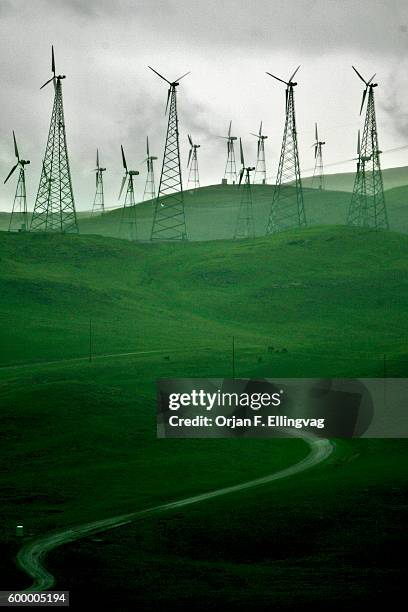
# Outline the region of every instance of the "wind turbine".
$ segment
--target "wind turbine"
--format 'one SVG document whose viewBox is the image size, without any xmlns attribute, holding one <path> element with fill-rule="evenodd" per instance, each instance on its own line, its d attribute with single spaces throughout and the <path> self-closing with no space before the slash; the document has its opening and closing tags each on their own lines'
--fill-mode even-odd
<svg viewBox="0 0 408 612">
<path fill-rule="evenodd" d="M 103 174 L 106 170 L 106 168 L 100 166 L 99 161 L 99 152 L 97 148 L 96 157 L 96 168 L 94 169 L 96 182 L 96 189 L 93 203 L 92 214 L 93 215 L 97 213 L 103 215 L 105 211 L 104 204 L 104 193 L 103 178 Z"/>
<path fill-rule="evenodd" d="M 228 183 L 228 178 L 233 185 L 237 182 L 237 176 L 236 163 L 235 156 L 234 143 L 237 139 L 237 137 L 231 135 L 232 120 L 230 121 L 227 136 L 221 136 L 219 137 L 227 140 L 227 159 L 224 176 L 223 182 Z"/>
<path fill-rule="evenodd" d="M 118 199 L 120 200 L 125 185 L 127 182 L 127 187 L 119 225 L 119 237 L 124 237 L 130 240 L 135 241 L 137 238 L 137 230 L 136 209 L 134 191 L 134 177 L 140 174 L 137 170 L 129 170 L 127 164 L 123 146 L 121 145 L 122 164 L 125 172 L 122 181 Z"/>
<path fill-rule="evenodd" d="M 267 226 L 267 233 L 273 233 L 292 228 L 306 226 L 306 219 L 300 170 L 295 113 L 294 94 L 294 87 L 298 85 L 294 78 L 300 67 L 299 65 L 287 81 L 268 72 L 266 73 L 276 80 L 286 85 L 285 94 L 285 124 L 278 170 Z"/>
<path fill-rule="evenodd" d="M 199 174 L 198 164 L 197 149 L 200 148 L 200 145 L 194 144 L 191 136 L 189 133 L 188 139 L 190 146 L 187 167 L 189 167 L 188 183 L 187 186 L 189 187 L 191 183 L 194 190 L 200 187 Z"/>
<path fill-rule="evenodd" d="M 241 167 L 239 175 L 239 184 L 240 186 L 244 177 L 245 179 L 242 190 L 239 211 L 234 235 L 234 239 L 251 238 L 255 237 L 254 219 L 253 215 L 252 196 L 250 173 L 254 171 L 256 167 L 245 166 L 244 154 L 241 139 L 240 137 L 240 155 Z"/>
<path fill-rule="evenodd" d="M 79 232 L 72 185 L 68 154 L 63 103 L 62 82 L 66 77 L 56 73 L 54 50 L 52 45 L 52 58 L 51 65 L 52 77 L 43 84 L 40 89 L 42 89 L 52 82 L 54 91 L 54 100 L 40 181 L 30 225 L 30 231 L 34 231 L 56 233 Z"/>
<path fill-rule="evenodd" d="M 147 175 L 144 192 L 143 200 L 153 200 L 156 195 L 155 187 L 154 170 L 154 166 L 153 162 L 158 159 L 156 156 L 151 156 L 149 148 L 149 140 L 147 136 L 146 141 L 146 148 L 147 158 L 144 160 L 147 164 Z"/>
<path fill-rule="evenodd" d="M 254 178 L 254 183 L 265 184 L 266 182 L 266 173 L 265 150 L 265 140 L 269 137 L 262 134 L 262 122 L 261 120 L 259 129 L 258 134 L 252 133 L 250 134 L 257 138 L 257 159 Z"/>
<path fill-rule="evenodd" d="M 353 65 L 353 70 L 365 86 L 363 92 L 360 108 L 360 116 L 366 102 L 366 111 L 362 138 L 358 145 L 358 155 L 359 159 L 347 221 L 349 225 L 369 227 L 376 229 L 389 229 L 388 217 L 383 185 L 383 181 L 380 160 L 381 151 L 379 147 L 375 108 L 374 89 L 379 85 L 373 82 L 375 74 L 367 81 Z"/>
<path fill-rule="evenodd" d="M 177 109 L 176 88 L 182 79 L 190 73 L 188 72 L 171 82 L 157 71 L 149 66 L 151 70 L 169 85 L 166 104 L 166 112 L 169 111 L 165 146 L 158 195 L 156 201 L 150 241 L 159 240 L 187 240 L 187 230 L 186 226 L 180 157 L 179 134 L 179 125 Z"/>
<path fill-rule="evenodd" d="M 7 182 L 17 168 L 20 169 L 15 193 L 8 231 L 15 231 L 24 232 L 28 230 L 27 215 L 27 203 L 26 194 L 25 171 L 25 166 L 31 163 L 29 160 L 20 159 L 15 134 L 13 129 L 14 153 L 17 160 L 4 181 L 4 185 Z"/>
<path fill-rule="evenodd" d="M 316 178 L 318 182 L 318 189 L 320 190 L 324 189 L 324 174 L 323 165 L 322 146 L 326 144 L 325 141 L 319 140 L 317 123 L 315 123 L 315 141 L 312 147 L 314 147 L 315 165 L 312 182 L 312 187 Z"/>
<path fill-rule="evenodd" d="M 357 75 L 362 81 L 365 85 L 366 86 L 363 92 L 361 105 L 360 110 L 360 115 L 361 115 L 364 105 L 368 90 L 378 86 L 378 84 L 376 83 L 372 83 L 373 80 L 376 75 L 376 73 L 374 73 L 372 77 L 367 81 L 364 79 L 357 69 L 353 66 L 352 67 L 353 69 Z"/>
</svg>

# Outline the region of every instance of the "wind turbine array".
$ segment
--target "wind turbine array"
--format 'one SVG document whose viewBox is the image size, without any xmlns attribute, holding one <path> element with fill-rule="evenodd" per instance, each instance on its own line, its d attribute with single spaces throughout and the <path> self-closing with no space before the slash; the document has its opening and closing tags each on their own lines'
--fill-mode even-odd
<svg viewBox="0 0 408 612">
<path fill-rule="evenodd" d="M 13 138 L 16 162 L 5 179 L 5 184 L 18 167 L 19 173 L 8 231 L 79 232 L 69 162 L 63 105 L 62 82 L 66 77 L 56 72 L 54 46 L 51 52 L 51 77 L 39 89 L 53 83 L 54 100 L 39 185 L 29 227 L 28 221 L 25 166 L 31 162 L 20 158 L 14 131 Z M 147 174 L 142 201 L 152 200 L 154 209 L 150 240 L 183 241 L 188 239 L 185 213 L 180 150 L 177 92 L 180 82 L 189 72 L 171 81 L 149 65 L 150 70 L 168 85 L 165 112 L 168 117 L 163 159 L 158 190 L 155 185 L 154 162 L 159 158 L 150 154 L 149 137 L 146 138 L 146 158 Z M 360 109 L 360 116 L 366 104 L 366 111 L 362 139 L 358 132 L 357 165 L 353 191 L 347 218 L 347 224 L 384 229 L 389 227 L 383 186 L 375 109 L 374 89 L 378 84 L 373 82 L 375 74 L 367 81 L 353 65 L 353 70 L 364 85 Z M 265 73 L 285 86 L 285 121 L 276 180 L 270 207 L 266 233 L 273 233 L 292 228 L 307 226 L 298 149 L 294 91 L 297 84 L 295 80 L 299 65 L 287 80 L 269 72 Z M 245 166 L 242 142 L 239 138 L 241 167 L 238 180 L 235 153 L 236 136 L 232 135 L 232 120 L 230 120 L 227 135 L 219 137 L 226 140 L 227 154 L 223 183 L 242 186 L 238 217 L 234 237 L 239 238 L 255 236 L 250 173 L 254 172 L 253 183 L 266 184 L 265 140 L 269 137 L 262 132 L 262 120 L 257 133 L 251 133 L 257 140 L 256 166 Z M 131 240 L 138 240 L 134 179 L 140 171 L 128 169 L 124 150 L 121 144 L 121 153 L 124 172 L 118 200 L 127 185 L 120 218 L 119 234 Z M 187 166 L 188 170 L 187 186 L 195 192 L 200 186 L 198 159 L 199 146 L 188 133 L 189 150 Z M 91 215 L 103 215 L 105 211 L 103 173 L 107 170 L 100 165 L 99 152 L 97 148 L 95 174 L 96 186 Z M 312 186 L 317 182 L 319 191 L 324 189 L 324 175 L 322 147 L 327 143 L 319 138 L 317 122 L 315 125 L 315 141 L 313 145 L 315 161 Z"/>
</svg>

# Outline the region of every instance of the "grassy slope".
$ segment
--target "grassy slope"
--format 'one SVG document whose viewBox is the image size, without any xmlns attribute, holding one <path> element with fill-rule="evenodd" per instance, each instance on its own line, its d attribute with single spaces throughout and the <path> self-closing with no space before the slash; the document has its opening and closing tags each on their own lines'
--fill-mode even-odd
<svg viewBox="0 0 408 612">
<path fill-rule="evenodd" d="M 213 240 L 233 237 L 241 194 L 237 186 L 216 185 L 202 188 L 194 192 L 186 192 L 185 197 L 186 219 L 190 240 Z M 323 192 L 313 189 L 304 189 L 304 196 L 306 212 L 309 225 L 344 225 L 350 202 L 350 194 L 342 191 L 327 190 Z M 408 188 L 404 186 L 386 191 L 387 205 L 391 229 L 408 232 L 408 208 L 401 205 L 401 201 L 408 198 Z M 252 187 L 253 193 L 253 204 L 256 235 L 261 236 L 265 233 L 274 187 L 269 185 L 257 185 Z M 109 211 L 104 217 L 89 217 L 81 219 L 80 228 L 82 233 L 92 233 L 118 237 L 122 210 Z M 152 222 L 153 202 L 138 204 L 136 209 L 139 239 L 149 240 Z M 129 238 L 124 232 L 121 237 Z"/>
<path fill-rule="evenodd" d="M 143 245 L 97 237 L 1 234 L 0 246 L 2 291 L 0 296 L 2 344 L 7 348 L 2 355 L 3 364 L 87 355 L 89 316 L 93 323 L 93 344 L 95 353 L 192 347 L 225 350 L 234 334 L 242 346 L 251 345 L 285 347 L 295 370 L 306 375 L 310 354 L 323 356 L 325 373 L 357 372 L 361 360 L 362 374 L 370 368 L 370 360 L 382 361 L 383 352 L 398 358 L 405 356 L 406 298 L 408 238 L 402 235 L 334 227 L 286 233 L 249 242 L 220 241 L 180 245 L 168 244 Z M 341 358 L 346 360 L 340 372 Z"/>
<path fill-rule="evenodd" d="M 326 188 L 330 190 L 351 192 L 353 189 L 355 174 L 353 171 L 348 173 L 327 174 L 325 178 L 326 184 Z M 397 187 L 406 186 L 408 182 L 408 167 L 397 167 L 393 168 L 388 168 L 383 170 L 383 174 L 384 188 L 387 190 Z M 305 187 L 312 187 L 312 178 L 305 178 L 303 181 Z"/>
<path fill-rule="evenodd" d="M 389 374 L 406 375 L 406 333 L 408 236 L 332 227 L 293 232 L 248 242 L 221 241 L 180 245 L 140 245 L 102 237 L 21 235 L 0 235 L 1 320 L 0 327 L 4 364 L 86 355 L 88 347 L 88 316 L 93 315 L 95 353 L 165 348 L 171 359 L 165 362 L 163 351 L 152 355 L 0 370 L 4 464 L 1 476 L 4 517 L 2 537 L 8 542 L 16 522 L 22 521 L 31 533 L 113 514 L 266 473 L 297 460 L 305 452 L 301 442 L 244 441 L 225 440 L 211 441 L 159 441 L 154 438 L 155 379 L 161 376 L 229 376 L 231 334 L 237 336 L 237 373 L 241 376 L 285 375 L 289 376 L 376 375 L 382 372 L 382 353 L 389 354 Z M 341 468 L 322 466 L 313 476 L 279 485 L 280 500 L 272 517 L 273 489 L 242 498 L 175 515 L 169 522 L 147 525 L 145 529 L 132 528 L 129 549 L 124 546 L 125 533 L 109 539 L 106 568 L 98 545 L 88 544 L 60 557 L 79 566 L 89 557 L 109 583 L 133 582 L 142 604 L 164 564 L 182 566 L 188 577 L 199 571 L 198 589 L 209 584 L 213 602 L 236 593 L 244 595 L 237 583 L 251 583 L 246 599 L 259 598 L 272 577 L 267 569 L 273 562 L 279 575 L 295 575 L 300 552 L 307 566 L 311 550 L 298 526 L 289 550 L 278 534 L 291 534 L 293 521 L 299 524 L 298 504 L 310 496 L 309 513 L 304 520 L 305 528 L 319 533 L 321 519 L 337 509 L 337 490 L 352 506 L 367 474 L 377 474 L 366 492 L 383 518 L 391 487 L 401 486 L 406 444 L 364 441 L 342 444 L 335 460 Z M 332 559 L 334 569 L 339 542 L 334 535 L 325 554 L 315 556 L 316 568 Z M 281 563 L 267 556 L 254 558 L 259 538 L 269 540 Z M 269 518 L 247 533 L 245 546 L 235 538 L 252 522 L 254 513 Z M 172 583 L 165 583 L 162 600 L 172 602 L 178 596 Z M 196 524 L 208 527 L 208 552 L 201 552 L 198 544 L 206 534 Z M 134 571 L 132 543 L 138 541 L 137 576 Z M 268 353 L 267 345 L 289 349 L 287 354 Z M 187 604 L 191 605 L 192 587 L 183 581 Z M 330 480 L 330 494 L 324 504 L 320 494 Z M 214 576 L 214 568 L 225 577 L 224 586 Z M 11 584 L 25 584 L 10 571 Z M 375 516 L 368 511 L 367 525 L 371 530 Z M 282 597 L 287 599 L 291 588 L 286 584 Z M 378 452 L 386 457 L 379 470 Z M 172 554 L 169 550 L 174 537 L 178 543 Z M 124 575 L 124 558 L 131 575 Z"/>
</svg>

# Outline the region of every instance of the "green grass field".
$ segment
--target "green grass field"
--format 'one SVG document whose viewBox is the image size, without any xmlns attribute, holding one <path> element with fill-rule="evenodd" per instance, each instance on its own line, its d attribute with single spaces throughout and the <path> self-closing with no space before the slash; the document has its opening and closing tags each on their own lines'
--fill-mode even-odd
<svg viewBox="0 0 408 612">
<path fill-rule="evenodd" d="M 27 587 L 27 579 L 14 568 L 13 559 L 18 543 L 14 536 L 15 524 L 23 522 L 29 537 L 69 525 L 111 516 L 268 474 L 301 459 L 308 450 L 301 440 L 157 440 L 155 436 L 155 380 L 160 377 L 222 377 L 231 375 L 231 338 L 236 337 L 236 374 L 240 377 L 287 376 L 346 377 L 383 376 L 385 354 L 388 376 L 407 376 L 408 236 L 329 225 L 241 242 L 222 240 L 181 244 L 140 244 L 99 236 L 0 234 L 0 336 L 2 344 L 0 379 L 2 442 L 1 490 L 3 515 L 1 530 L 4 588 Z M 302 475 L 244 494 L 227 497 L 140 523 L 54 551 L 49 560 L 57 575 L 57 586 L 79 591 L 88 583 L 100 599 L 113 605 L 120 585 L 126 602 L 146 610 L 155 587 L 160 605 L 200 610 L 232 603 L 286 606 L 303 597 L 312 606 L 320 596 L 348 602 L 364 600 L 382 580 L 383 591 L 400 588 L 399 564 L 382 560 L 398 538 L 401 547 L 405 538 L 390 521 L 406 521 L 406 461 L 408 448 L 404 441 L 339 441 L 329 461 Z M 92 361 L 88 361 L 90 319 L 92 323 Z"/>
</svg>

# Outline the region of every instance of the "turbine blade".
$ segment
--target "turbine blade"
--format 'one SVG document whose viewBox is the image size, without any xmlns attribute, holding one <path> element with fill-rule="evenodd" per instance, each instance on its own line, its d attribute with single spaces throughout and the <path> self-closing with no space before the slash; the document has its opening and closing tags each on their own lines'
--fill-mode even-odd
<svg viewBox="0 0 408 612">
<path fill-rule="evenodd" d="M 52 81 L 53 81 L 55 77 L 53 75 L 53 77 L 43 84 L 40 88 L 40 90 L 42 89 Z"/>
<path fill-rule="evenodd" d="M 167 114 L 167 113 L 169 102 L 171 90 L 171 88 L 169 88 L 167 96 L 166 108 L 165 109 L 165 114 Z"/>
<path fill-rule="evenodd" d="M 16 139 L 14 130 L 13 129 L 13 133 L 14 147 L 15 155 L 18 161 L 20 161 L 18 149 L 16 141 Z"/>
<path fill-rule="evenodd" d="M 100 173 L 96 172 L 95 174 L 96 184 L 96 190 L 98 186 L 98 174 Z"/>
<path fill-rule="evenodd" d="M 147 154 L 148 158 L 150 156 L 149 149 L 149 140 L 147 135 L 146 141 L 147 149 L 146 148 L 147 152 Z"/>
<path fill-rule="evenodd" d="M 18 166 L 18 162 L 11 170 L 4 181 L 4 185 L 6 183 L 13 173 Z"/>
<path fill-rule="evenodd" d="M 126 173 L 126 175 L 128 171 L 127 166 L 126 160 L 123 147 L 121 144 L 122 163 Z"/>
<path fill-rule="evenodd" d="M 257 156 L 259 156 L 260 148 L 260 141 L 258 138 L 257 147 Z"/>
<path fill-rule="evenodd" d="M 361 106 L 360 109 L 360 115 L 361 115 L 365 101 L 366 96 L 367 92 L 367 88 L 366 88 L 363 93 Z"/>
<path fill-rule="evenodd" d="M 287 112 L 288 102 L 288 89 L 286 89 L 285 92 L 285 106 Z"/>
<path fill-rule="evenodd" d="M 241 185 L 242 180 L 244 172 L 244 168 L 242 168 L 239 175 L 239 185 Z"/>
<path fill-rule="evenodd" d="M 124 177 L 123 177 L 121 186 L 118 199 L 120 200 L 123 190 L 126 180 L 127 176 L 126 173 Z"/>
<path fill-rule="evenodd" d="M 188 134 L 188 139 L 191 146 L 192 148 L 193 144 L 192 139 L 190 134 Z"/>
<path fill-rule="evenodd" d="M 315 137 L 317 143 L 318 141 L 318 134 L 317 121 L 315 124 Z"/>
<path fill-rule="evenodd" d="M 98 149 L 97 147 L 96 161 L 96 165 L 98 170 L 99 170 L 99 154 Z"/>
<path fill-rule="evenodd" d="M 367 84 L 365 80 L 359 72 L 353 65 L 352 67 L 353 69 L 360 79 L 367 85 Z"/>
<path fill-rule="evenodd" d="M 300 67 L 300 64 L 293 73 L 288 82 L 291 83 L 293 79 L 298 71 Z"/>
<path fill-rule="evenodd" d="M 228 135 L 228 139 L 231 135 L 231 133 L 232 119 L 229 124 Z"/>
<path fill-rule="evenodd" d="M 242 141 L 240 137 L 240 157 L 242 166 L 246 165 L 245 164 L 244 159 L 244 154 L 243 152 Z"/>
<path fill-rule="evenodd" d="M 188 159 L 187 167 L 189 167 L 191 159 L 192 151 L 194 149 L 190 148 Z"/>
<path fill-rule="evenodd" d="M 316 144 L 315 147 L 315 159 L 317 158 L 318 148 L 318 144 Z"/>
<path fill-rule="evenodd" d="M 178 82 L 186 76 L 192 72 L 190 71 L 188 71 L 188 72 L 182 75 L 181 77 L 177 78 L 175 82 Z"/>
<path fill-rule="evenodd" d="M 55 75 L 55 63 L 54 48 L 52 44 L 52 70 L 54 77 Z"/>
<path fill-rule="evenodd" d="M 272 74 L 272 73 L 267 72 L 265 73 L 277 80 L 285 84 L 286 85 L 288 85 L 288 83 L 282 79 Z"/>
<path fill-rule="evenodd" d="M 259 138 L 259 135 L 254 133 L 249 133 L 252 135 L 257 138 Z"/>
<path fill-rule="evenodd" d="M 262 134 L 262 121 L 261 119 L 259 131 L 259 136 L 263 135 Z"/>
<path fill-rule="evenodd" d="M 170 81 L 169 81 L 163 76 L 159 73 L 153 68 L 150 66 L 148 66 L 149 68 L 161 78 L 166 81 L 169 85 L 171 85 Z"/>
</svg>

